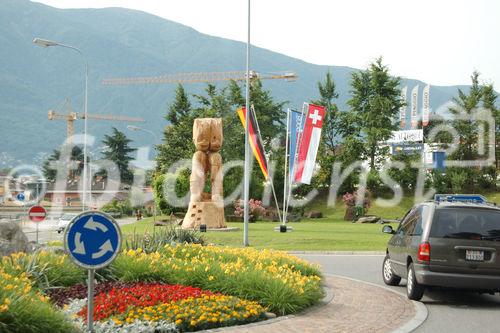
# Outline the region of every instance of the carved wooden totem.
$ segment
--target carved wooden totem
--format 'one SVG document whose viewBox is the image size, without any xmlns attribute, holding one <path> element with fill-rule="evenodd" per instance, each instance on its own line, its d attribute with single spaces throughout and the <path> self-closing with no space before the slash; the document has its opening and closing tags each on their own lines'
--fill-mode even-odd
<svg viewBox="0 0 500 333">
<path fill-rule="evenodd" d="M 205 224 L 209 228 L 225 228 L 223 201 L 223 185 L 222 158 L 219 152 L 223 139 L 221 118 L 199 118 L 194 120 L 193 129 L 193 140 L 197 150 L 194 154 L 192 160 L 192 172 L 190 178 L 190 190 L 191 196 L 188 210 L 181 226 L 185 229 L 199 228 L 200 224 Z M 210 174 L 211 193 L 203 192 L 208 174 Z"/>
</svg>

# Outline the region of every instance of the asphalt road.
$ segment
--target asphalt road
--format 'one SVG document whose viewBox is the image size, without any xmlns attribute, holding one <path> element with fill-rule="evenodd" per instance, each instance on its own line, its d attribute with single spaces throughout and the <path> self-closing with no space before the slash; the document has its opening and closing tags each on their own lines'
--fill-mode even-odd
<svg viewBox="0 0 500 333">
<path fill-rule="evenodd" d="M 447 290 L 427 292 L 422 301 L 428 309 L 428 319 L 414 332 L 423 333 L 454 332 L 479 333 L 500 332 L 500 295 L 483 295 Z M 385 286 L 381 276 L 381 267 L 384 256 L 378 255 L 305 255 L 298 255 L 307 260 L 321 265 L 325 273 L 345 276 Z M 402 294 L 406 293 L 405 285 L 406 281 L 404 279 L 398 287 L 390 287 Z"/>
<path fill-rule="evenodd" d="M 64 233 L 57 233 L 57 220 L 42 221 L 38 226 L 38 243 L 46 243 L 50 241 L 61 241 L 62 243 Z M 36 224 L 31 222 L 23 222 L 21 225 L 22 229 L 30 241 L 36 241 Z M 136 221 L 135 218 L 125 218 L 123 219 L 117 219 L 118 225 L 124 225 L 132 223 Z"/>
</svg>

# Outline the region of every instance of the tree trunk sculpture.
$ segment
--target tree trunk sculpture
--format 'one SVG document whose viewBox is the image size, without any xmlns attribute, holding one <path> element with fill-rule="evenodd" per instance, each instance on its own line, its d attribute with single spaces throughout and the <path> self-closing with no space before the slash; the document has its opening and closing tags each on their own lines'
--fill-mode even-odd
<svg viewBox="0 0 500 333">
<path fill-rule="evenodd" d="M 209 228 L 225 228 L 223 200 L 223 185 L 222 158 L 219 152 L 223 139 L 221 118 L 198 118 L 194 120 L 193 129 L 193 140 L 197 151 L 193 154 L 192 163 L 192 170 L 190 178 L 190 190 L 191 196 L 188 210 L 182 224 L 183 229 L 197 229 L 202 223 Z M 204 192 L 206 180 L 208 173 L 210 176 L 210 183 L 211 193 Z"/>
</svg>

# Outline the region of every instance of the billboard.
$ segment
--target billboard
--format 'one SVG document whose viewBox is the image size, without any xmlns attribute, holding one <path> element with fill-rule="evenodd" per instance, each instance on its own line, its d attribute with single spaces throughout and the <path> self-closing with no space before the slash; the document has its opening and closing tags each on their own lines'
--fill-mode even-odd
<svg viewBox="0 0 500 333">
<path fill-rule="evenodd" d="M 390 143 L 411 142 L 419 142 L 423 141 L 423 131 L 424 130 L 420 129 L 408 130 L 393 131 L 392 133 L 392 137 L 388 140 L 385 142 Z"/>
</svg>

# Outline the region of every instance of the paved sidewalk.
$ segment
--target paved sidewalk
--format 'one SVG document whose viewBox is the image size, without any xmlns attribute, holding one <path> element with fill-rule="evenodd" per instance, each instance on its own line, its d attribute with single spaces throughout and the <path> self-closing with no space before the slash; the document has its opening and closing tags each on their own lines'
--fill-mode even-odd
<svg viewBox="0 0 500 333">
<path fill-rule="evenodd" d="M 412 320 L 416 314 L 415 305 L 403 296 L 380 287 L 345 278 L 326 276 L 325 280 L 326 288 L 333 292 L 334 298 L 325 305 L 315 307 L 304 313 L 296 316 L 281 317 L 270 321 L 238 327 L 224 329 L 224 332 L 239 333 L 247 332 L 252 333 L 268 332 L 277 333 L 300 333 L 304 332 L 319 333 L 347 332 L 352 333 L 363 332 L 378 333 L 393 332 Z"/>
</svg>

